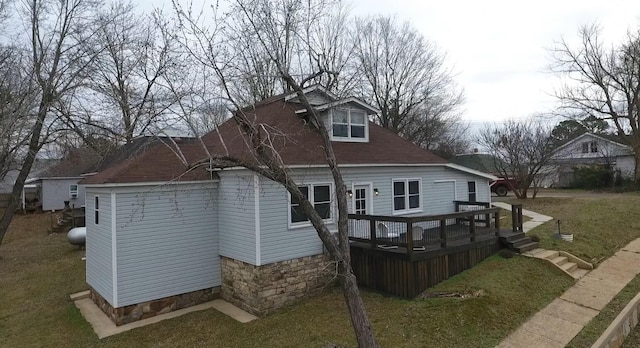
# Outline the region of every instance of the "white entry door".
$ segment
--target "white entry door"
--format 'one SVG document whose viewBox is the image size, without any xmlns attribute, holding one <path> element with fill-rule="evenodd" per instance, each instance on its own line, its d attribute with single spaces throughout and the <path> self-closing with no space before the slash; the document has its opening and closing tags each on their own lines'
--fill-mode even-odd
<svg viewBox="0 0 640 348">
<path fill-rule="evenodd" d="M 371 203 L 371 185 L 354 185 L 353 206 L 353 212 L 356 214 L 372 214 Z"/>
</svg>

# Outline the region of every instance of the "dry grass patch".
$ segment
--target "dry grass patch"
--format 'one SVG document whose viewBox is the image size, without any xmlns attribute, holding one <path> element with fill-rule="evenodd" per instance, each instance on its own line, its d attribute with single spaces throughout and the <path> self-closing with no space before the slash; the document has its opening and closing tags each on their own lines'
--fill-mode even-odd
<svg viewBox="0 0 640 348">
<path fill-rule="evenodd" d="M 288 307 L 266 318 L 246 324 L 240 324 L 213 310 L 194 313 L 101 340 L 97 338 L 68 297 L 72 293 L 85 289 L 83 252 L 67 243 L 64 235 L 47 235 L 49 215 L 16 216 L 0 252 L 5 257 L 0 266 L 0 347 L 102 347 L 152 346 L 157 347 L 323 347 L 331 343 L 344 347 L 355 347 L 356 343 L 341 292 L 334 288 L 322 295 Z M 363 290 L 364 301 L 379 341 L 386 347 L 444 346 L 454 347 L 493 347 L 528 318 L 566 290 L 573 282 L 537 260 L 517 256 L 509 260 L 495 255 L 475 267 L 444 282 L 429 291 L 438 292 L 481 292 L 483 296 L 467 298 L 438 298 L 403 300 Z"/>
<path fill-rule="evenodd" d="M 550 221 L 535 229 L 530 234 L 540 236 L 540 247 L 547 249 L 564 250 L 595 264 L 599 263 L 633 240 L 640 237 L 640 196 L 636 194 L 618 194 L 618 195 L 566 198 L 540 198 L 524 200 L 510 200 L 509 203 L 523 203 L 523 208 L 551 216 L 555 219 Z M 561 232 L 574 233 L 574 242 L 565 242 L 553 238 L 553 234 L 558 232 L 556 221 L 561 219 Z"/>
</svg>

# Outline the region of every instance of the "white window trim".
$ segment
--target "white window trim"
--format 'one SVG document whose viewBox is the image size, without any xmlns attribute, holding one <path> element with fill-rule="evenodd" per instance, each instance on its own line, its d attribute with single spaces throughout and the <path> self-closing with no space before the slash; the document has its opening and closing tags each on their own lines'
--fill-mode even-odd
<svg viewBox="0 0 640 348">
<path fill-rule="evenodd" d="M 346 110 L 348 119 L 348 126 L 347 124 L 349 135 L 351 131 L 351 118 L 350 114 L 352 109 L 364 112 L 365 117 L 364 128 L 364 138 L 352 138 L 350 135 L 346 137 L 335 137 L 333 134 L 333 114 L 335 109 L 331 109 L 329 113 L 329 118 L 328 131 L 330 135 L 330 140 L 334 141 L 349 142 L 369 142 L 369 116 L 365 110 L 358 109 L 346 107 L 337 108 L 337 109 Z"/>
<path fill-rule="evenodd" d="M 422 178 L 393 178 L 391 182 L 391 207 L 392 215 L 403 215 L 423 212 L 424 208 L 424 201 L 423 203 L 424 194 L 422 182 Z M 395 182 L 404 182 L 406 191 L 405 204 L 406 209 L 400 210 L 395 210 L 394 201 L 394 197 L 393 186 Z M 419 204 L 420 204 L 418 208 L 409 209 L 409 181 L 419 181 Z"/>
<path fill-rule="evenodd" d="M 330 219 L 322 219 L 326 223 L 332 223 L 336 220 L 334 220 L 336 210 L 334 209 L 335 199 L 335 194 L 334 185 L 329 182 L 314 182 L 310 183 L 298 184 L 298 187 L 303 186 L 307 186 L 310 197 L 313 191 L 313 186 L 324 186 L 328 185 L 330 190 Z M 288 198 L 287 203 L 288 229 L 294 229 L 308 227 L 313 226 L 309 220 L 298 222 L 293 223 L 291 220 L 291 194 L 287 191 Z M 313 204 L 316 202 L 312 201 L 310 202 Z"/>
<path fill-rule="evenodd" d="M 355 203 L 355 187 L 358 186 L 368 186 L 367 197 L 366 196 L 367 201 L 366 202 L 368 208 L 368 215 L 372 215 L 374 214 L 373 203 L 373 183 L 371 182 L 353 182 L 351 186 L 351 192 L 353 193 L 353 197 L 351 197 L 351 201 L 352 211 L 355 215 L 356 208 Z"/>
<path fill-rule="evenodd" d="M 74 199 L 78 197 L 79 189 L 79 188 L 78 184 L 70 184 L 69 187 L 69 194 L 70 198 L 74 198 Z M 72 187 L 75 186 L 75 190 L 72 190 Z"/>
</svg>

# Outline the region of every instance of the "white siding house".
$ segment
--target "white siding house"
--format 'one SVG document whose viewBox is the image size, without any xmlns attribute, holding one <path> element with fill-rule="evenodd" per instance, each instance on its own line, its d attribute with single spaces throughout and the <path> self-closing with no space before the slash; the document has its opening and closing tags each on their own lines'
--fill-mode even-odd
<svg viewBox="0 0 640 348">
<path fill-rule="evenodd" d="M 57 210 L 62 210 L 65 206 L 64 202 L 68 201 L 70 206 L 74 206 L 77 208 L 84 206 L 85 200 L 85 190 L 83 186 L 78 184 L 83 177 L 48 177 L 37 179 L 36 184 L 40 185 L 40 189 L 42 208 L 44 211 Z"/>
<path fill-rule="evenodd" d="M 89 231 L 87 238 L 87 283 L 114 307 L 120 307 L 221 285 L 220 263 L 218 243 L 217 183 L 186 183 L 151 186 L 147 185 L 105 188 L 87 187 L 86 223 Z"/>
<path fill-rule="evenodd" d="M 325 285 L 317 280 L 317 271 L 328 266 L 324 262 L 324 249 L 316 231 L 296 209 L 297 204 L 280 184 L 240 167 L 215 167 L 195 166 L 185 172 L 185 166 L 165 144 L 153 146 L 84 180 L 87 200 L 87 280 L 95 302 L 119 324 L 138 319 L 151 308 L 171 303 L 170 311 L 195 298 L 202 299 L 199 292 L 219 289 L 223 298 L 259 314 L 282 306 L 303 293 L 300 289 L 311 290 Z M 308 91 L 325 118 L 323 124 L 332 131 L 335 150 L 349 195 L 350 213 L 395 216 L 418 216 L 455 213 L 454 200 L 490 202 L 489 181 L 493 176 L 451 164 L 366 120 L 376 110 L 352 98 L 340 101 L 327 92 Z M 278 150 L 295 181 L 326 220 L 329 230 L 336 231 L 336 191 L 318 142 L 317 131 L 302 121 L 295 98 L 282 98 L 257 107 L 255 113 L 275 129 L 285 129 L 293 135 Z M 219 128 L 218 133 L 205 136 L 202 140 L 211 152 L 220 151 L 222 138 L 231 156 L 246 158 L 246 142 L 230 120 Z M 192 163 L 202 160 L 206 155 L 198 142 L 177 143 L 186 159 Z"/>
<path fill-rule="evenodd" d="M 635 168 L 635 160 L 633 150 L 628 146 L 601 136 L 589 133 L 585 133 L 568 142 L 555 150 L 551 164 L 543 169 L 543 173 L 548 173 L 544 183 L 545 186 L 557 186 L 562 187 L 569 186 L 573 181 L 573 167 L 596 165 L 606 165 L 610 166 L 612 170 L 619 173 L 623 178 L 630 178 L 634 176 Z"/>
</svg>

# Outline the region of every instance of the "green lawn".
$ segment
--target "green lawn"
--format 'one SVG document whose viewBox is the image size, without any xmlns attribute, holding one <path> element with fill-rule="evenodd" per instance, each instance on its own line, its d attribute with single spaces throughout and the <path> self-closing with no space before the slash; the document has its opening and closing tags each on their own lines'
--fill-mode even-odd
<svg viewBox="0 0 640 348">
<path fill-rule="evenodd" d="M 67 244 L 63 235 L 46 235 L 47 215 L 17 216 L 0 250 L 0 290 L 0 347 L 40 347 L 44 346 L 77 347 L 107 346 L 112 347 L 191 347 L 195 346 L 254 347 L 323 347 L 330 343 L 352 348 L 356 344 L 340 292 L 334 289 L 321 296 L 307 300 L 252 323 L 240 324 L 213 310 L 194 313 L 104 339 L 99 341 L 67 296 L 85 289 L 83 252 Z M 481 297 L 401 300 L 363 290 L 364 300 L 378 339 L 384 346 L 393 347 L 433 346 L 438 347 L 493 347 L 529 317 L 550 302 L 574 283 L 538 260 L 521 257 L 506 259 L 494 256 L 474 268 L 435 287 L 434 292 L 461 292 L 482 290 Z M 556 208 L 551 200 L 526 202 L 524 207 L 554 216 L 553 211 L 575 218 L 582 216 L 595 222 L 585 225 L 584 236 L 597 234 L 601 225 L 591 212 L 592 201 L 585 199 L 553 199 L 558 201 Z M 632 208 L 640 202 L 636 197 L 628 197 L 626 206 L 615 199 L 597 200 L 598 206 L 622 210 L 621 216 L 635 214 Z M 584 249 L 574 253 L 591 256 L 592 250 L 598 250 L 598 257 L 613 253 L 615 243 L 595 249 L 577 237 L 576 245 L 585 245 Z M 625 239 L 632 239 L 635 224 L 619 221 L 615 227 Z M 553 227 L 543 226 L 543 234 Z M 569 207 L 573 207 L 574 213 L 568 213 Z"/>
</svg>

